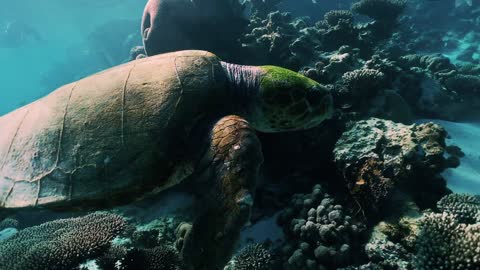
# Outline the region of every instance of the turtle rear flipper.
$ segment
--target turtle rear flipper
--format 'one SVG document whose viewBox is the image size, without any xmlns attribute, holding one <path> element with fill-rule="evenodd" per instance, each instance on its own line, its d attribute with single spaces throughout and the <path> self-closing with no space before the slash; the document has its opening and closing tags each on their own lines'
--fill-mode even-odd
<svg viewBox="0 0 480 270">
<path fill-rule="evenodd" d="M 206 203 L 207 209 L 194 222 L 190 230 L 185 234 L 182 247 L 180 247 L 183 260 L 193 269 L 197 270 L 204 269 L 222 269 L 229 260 L 242 228 L 249 221 L 258 171 L 263 159 L 260 143 L 254 131 L 250 127 L 247 121 L 237 116 L 226 116 L 217 122 L 211 131 L 209 136 L 210 146 L 201 163 L 210 165 L 201 173 L 208 176 L 213 181 L 205 184 L 214 186 L 203 195 L 202 202 Z"/>
</svg>

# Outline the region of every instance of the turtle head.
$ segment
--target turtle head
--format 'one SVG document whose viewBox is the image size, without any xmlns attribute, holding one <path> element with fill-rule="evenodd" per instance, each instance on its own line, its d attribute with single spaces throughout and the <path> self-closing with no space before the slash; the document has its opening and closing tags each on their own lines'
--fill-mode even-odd
<svg viewBox="0 0 480 270">
<path fill-rule="evenodd" d="M 254 107 L 248 120 L 255 129 L 264 132 L 277 132 L 309 129 L 319 124 L 326 119 L 331 117 L 333 110 L 333 104 L 332 97 L 328 89 L 320 84 L 296 72 L 276 66 L 261 66 L 262 72 L 259 85 L 258 93 Z"/>
</svg>

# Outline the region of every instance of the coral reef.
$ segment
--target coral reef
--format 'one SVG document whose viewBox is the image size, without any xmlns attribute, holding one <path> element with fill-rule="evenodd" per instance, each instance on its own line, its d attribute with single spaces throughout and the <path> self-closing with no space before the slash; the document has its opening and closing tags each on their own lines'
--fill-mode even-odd
<svg viewBox="0 0 480 270">
<path fill-rule="evenodd" d="M 334 159 L 340 174 L 344 179 L 351 193 L 364 208 L 375 210 L 381 207 L 383 201 L 388 198 L 395 187 L 408 188 L 411 183 L 415 183 L 414 197 L 423 201 L 422 205 L 426 203 L 431 205 L 447 192 L 444 181 L 440 180 L 438 174 L 445 169 L 444 153 L 446 132 L 439 126 L 432 123 L 409 126 L 395 123 L 391 121 L 373 118 L 354 123 L 339 139 L 334 150 Z M 427 196 L 422 198 L 420 194 Z"/>
<path fill-rule="evenodd" d="M 4 220 L 0 221 L 0 231 L 1 231 L 8 228 L 19 228 L 19 224 L 18 220 L 11 218 L 5 218 Z"/>
<path fill-rule="evenodd" d="M 0 265 L 2 269 L 22 270 L 27 269 L 36 269 L 40 270 L 47 269 L 57 270 L 72 269 L 88 259 L 97 257 L 108 249 L 112 241 L 126 226 L 125 220 L 120 216 L 108 213 L 97 212 L 83 217 L 57 220 L 21 230 L 13 237 L 7 240 L 0 242 Z"/>
<path fill-rule="evenodd" d="M 151 248 L 159 245 L 160 244 L 167 245 L 171 245 L 177 240 L 176 233 L 176 229 L 181 223 L 182 219 L 178 216 L 163 216 L 165 217 L 160 217 L 148 223 L 143 225 L 136 228 L 132 235 L 132 240 L 133 244 L 137 247 L 147 248 Z"/>
<path fill-rule="evenodd" d="M 324 14 L 324 19 L 330 27 L 331 26 L 335 26 L 339 24 L 341 20 L 346 21 L 346 23 L 352 23 L 353 21 L 353 15 L 351 11 L 347 10 L 332 10 Z"/>
<path fill-rule="evenodd" d="M 403 96 L 414 110 L 417 115 L 452 120 L 471 119 L 476 113 L 480 112 L 480 99 L 477 93 L 480 88 L 480 82 L 478 79 L 477 67 L 473 65 L 455 65 L 447 57 L 437 54 L 432 54 L 422 55 L 411 54 L 401 56 L 396 60 L 402 71 L 396 75 L 396 85 L 399 89 L 399 93 Z"/>
<path fill-rule="evenodd" d="M 463 194 L 449 194 L 441 199 L 437 202 L 437 206 L 440 211 L 453 215 L 460 223 L 472 224 L 480 221 L 480 197 L 478 196 Z"/>
<path fill-rule="evenodd" d="M 437 269 L 480 269 L 480 258 L 479 254 L 480 246 L 480 199 L 476 196 L 461 194 L 451 194 L 442 198 L 438 203 L 438 209 L 443 213 L 427 213 L 420 219 L 420 231 L 417 237 L 417 244 L 414 262 L 416 268 L 424 270 Z"/>
<path fill-rule="evenodd" d="M 268 15 L 268 13 L 269 13 L 278 9 L 277 6 L 282 0 L 249 0 L 249 1 L 252 5 L 253 16 L 256 17 L 264 17 Z"/>
<path fill-rule="evenodd" d="M 403 1 L 386 0 L 382 1 L 362 1 L 354 5 L 356 11 L 363 12 L 363 6 L 374 5 L 377 12 L 383 6 L 388 6 L 388 13 L 383 13 L 388 20 L 376 23 L 366 24 L 355 24 L 352 12 L 348 10 L 330 10 L 324 14 L 323 20 L 313 21 L 299 17 L 295 18 L 290 14 L 277 10 L 274 5 L 269 5 L 268 12 L 256 12 L 250 19 L 250 24 L 240 40 L 245 51 L 243 59 L 246 63 L 265 64 L 274 64 L 293 69 L 298 70 L 306 66 L 313 65 L 324 58 L 325 52 L 332 52 L 345 45 L 359 48 L 363 57 L 369 57 L 374 53 L 375 49 L 385 38 L 390 36 L 395 28 L 396 17 L 403 11 L 404 5 Z"/>
<path fill-rule="evenodd" d="M 450 2 L 435 6 L 419 2 L 400 0 L 358 0 L 349 7 L 341 7 L 317 14 L 314 18 L 298 17 L 282 9 L 282 0 L 249 0 L 253 10 L 246 30 L 240 34 L 245 25 L 229 24 L 219 30 L 210 24 L 203 24 L 191 33 L 201 48 L 216 50 L 227 60 L 252 65 L 272 64 L 292 69 L 323 84 L 334 95 L 335 111 L 333 119 L 314 129 L 286 134 L 260 134 L 265 155 L 265 173 L 257 191 L 251 222 L 282 210 L 277 220 L 285 234 L 284 242 L 267 247 L 261 244 L 253 244 L 238 252 L 224 270 L 308 269 L 381 270 L 480 269 L 480 197 L 471 195 L 450 194 L 440 173 L 448 167 L 459 166 L 462 153 L 459 147 L 445 146 L 446 131 L 433 123 L 409 125 L 419 118 L 466 119 L 480 116 L 480 74 L 478 9 L 456 8 Z M 149 223 L 135 218 L 139 215 L 132 209 L 129 214 L 136 223 L 122 243 L 111 244 L 111 240 L 126 228 L 124 219 L 111 214 L 98 213 L 79 218 L 55 221 L 18 231 L 18 221 L 8 218 L 0 222 L 0 269 L 70 269 L 92 258 L 103 270 L 184 270 L 177 250 L 181 249 L 192 230 L 191 219 L 160 217 Z M 128 59 L 126 48 L 130 48 L 130 60 L 146 57 L 145 47 L 136 44 L 131 21 L 117 21 L 99 28 L 88 37 L 88 50 L 71 49 L 69 62 L 81 67 L 87 73 L 71 74 L 66 64 L 59 65 L 45 75 L 44 85 L 56 86 L 59 82 L 97 71 L 96 67 L 107 67 Z M 430 208 L 441 213 L 425 212 L 422 218 L 409 216 L 394 207 L 399 205 L 398 194 L 413 200 L 412 204 L 422 209 Z M 318 176 L 330 180 L 314 186 L 311 193 L 290 195 L 312 187 Z M 109 33 L 105 31 L 123 25 L 123 31 Z M 199 230 L 206 232 L 211 224 L 206 222 Z M 214 34 L 222 40 L 211 45 Z M 111 52 L 109 44 L 122 44 Z M 389 219 L 387 210 L 399 216 Z M 311 6 L 321 4 L 305 0 Z M 307 4 L 292 0 L 293 5 Z M 213 220 L 224 213 L 206 218 Z M 438 14 L 445 16 L 445 20 L 438 20 Z M 280 185 L 281 180 L 294 182 Z M 204 35 L 206 28 L 213 30 Z M 330 195 L 324 191 L 328 185 Z"/>
<path fill-rule="evenodd" d="M 472 224 L 461 223 L 454 215 L 445 212 L 441 214 L 426 214 L 421 221 L 421 230 L 417 242 L 418 247 L 414 262 L 417 269 L 425 270 L 442 269 L 480 269 L 480 259 L 479 255 L 480 245 L 480 223 Z"/>
<path fill-rule="evenodd" d="M 369 17 L 375 20 L 382 21 L 387 21 L 396 20 L 398 16 L 402 13 L 406 6 L 406 0 L 360 0 L 352 5 L 352 11 Z"/>
<path fill-rule="evenodd" d="M 251 244 L 240 251 L 229 263 L 224 270 L 271 270 L 276 269 L 272 266 L 274 266 L 274 260 L 273 256 L 269 250 L 265 246 L 261 244 Z"/>
<path fill-rule="evenodd" d="M 379 90 L 385 85 L 385 75 L 381 72 L 377 70 L 373 69 L 358 69 L 356 70 L 347 72 L 343 74 L 342 79 L 348 89 L 352 92 L 354 97 L 368 98 L 377 95 Z"/>
<path fill-rule="evenodd" d="M 117 263 L 117 269 L 120 270 L 179 270 L 183 269 L 182 263 L 179 255 L 177 251 L 172 247 L 163 245 L 148 249 L 139 249 L 135 248 L 128 251 L 126 255 Z"/>
<path fill-rule="evenodd" d="M 478 96 L 480 93 L 480 77 L 477 75 L 458 74 L 447 78 L 444 83 L 446 88 L 451 91 L 454 91 L 459 94 L 466 97 L 471 96 Z"/>
<path fill-rule="evenodd" d="M 320 185 L 315 185 L 311 194 L 298 194 L 294 195 L 291 201 L 291 205 L 284 210 L 279 216 L 278 221 L 284 228 L 286 236 L 286 242 L 281 249 L 281 252 L 284 257 L 284 269 L 326 269 L 332 269 L 348 265 L 354 257 L 358 242 L 364 229 L 364 225 L 356 221 L 352 217 L 350 211 L 341 205 L 336 203 L 334 198 L 325 192 Z"/>
</svg>

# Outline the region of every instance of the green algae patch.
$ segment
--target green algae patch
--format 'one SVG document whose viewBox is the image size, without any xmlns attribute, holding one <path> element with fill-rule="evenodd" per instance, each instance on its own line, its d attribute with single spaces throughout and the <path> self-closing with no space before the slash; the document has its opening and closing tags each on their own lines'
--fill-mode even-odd
<svg viewBox="0 0 480 270">
<path fill-rule="evenodd" d="M 308 89 L 319 84 L 311 79 L 291 70 L 275 66 L 262 66 L 261 68 L 266 72 L 262 79 L 260 85 L 263 90 L 267 91 L 271 89 L 286 88 L 299 88 Z"/>
</svg>

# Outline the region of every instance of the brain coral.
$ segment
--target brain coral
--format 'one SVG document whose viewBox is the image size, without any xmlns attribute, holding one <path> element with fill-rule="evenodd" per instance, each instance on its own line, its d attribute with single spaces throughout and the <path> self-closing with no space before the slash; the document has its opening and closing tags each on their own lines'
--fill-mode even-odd
<svg viewBox="0 0 480 270">
<path fill-rule="evenodd" d="M 108 249 L 112 240 L 127 226 L 126 221 L 121 217 L 112 213 L 97 212 L 82 217 L 57 220 L 49 222 L 22 230 L 13 237 L 5 241 L 0 242 L 0 269 L 19 270 L 42 270 L 46 269 L 53 270 L 57 270 L 72 269 L 88 259 L 97 257 Z"/>
</svg>

